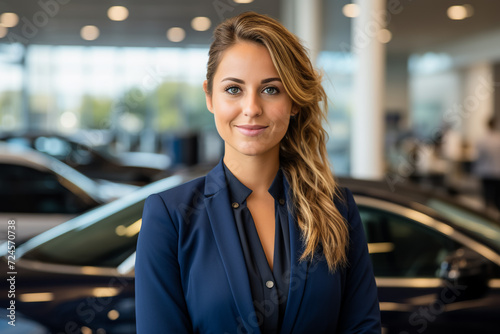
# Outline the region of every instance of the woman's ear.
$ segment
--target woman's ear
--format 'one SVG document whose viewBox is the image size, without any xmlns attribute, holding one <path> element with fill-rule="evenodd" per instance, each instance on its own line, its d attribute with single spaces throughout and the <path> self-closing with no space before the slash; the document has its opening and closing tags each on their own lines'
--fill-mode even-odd
<svg viewBox="0 0 500 334">
<path fill-rule="evenodd" d="M 213 113 L 212 95 L 208 92 L 208 84 L 206 79 L 203 83 L 203 89 L 205 93 L 206 101 L 206 105 L 208 110 L 212 113 Z"/>
<path fill-rule="evenodd" d="M 299 107 L 298 106 L 294 104 L 292 107 L 291 113 L 291 117 L 293 117 L 297 115 L 299 111 Z"/>
</svg>

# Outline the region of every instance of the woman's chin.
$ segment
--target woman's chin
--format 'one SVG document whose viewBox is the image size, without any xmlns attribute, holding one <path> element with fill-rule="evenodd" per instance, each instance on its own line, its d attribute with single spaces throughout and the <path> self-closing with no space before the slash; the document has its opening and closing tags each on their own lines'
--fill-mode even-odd
<svg viewBox="0 0 500 334">
<path fill-rule="evenodd" d="M 240 146 L 237 150 L 237 152 L 243 155 L 248 156 L 256 157 L 261 156 L 269 157 L 273 155 L 274 154 L 279 155 L 279 144 L 278 146 L 274 145 L 275 146 L 269 145 L 262 145 L 258 144 L 260 145 L 250 145 Z"/>
</svg>

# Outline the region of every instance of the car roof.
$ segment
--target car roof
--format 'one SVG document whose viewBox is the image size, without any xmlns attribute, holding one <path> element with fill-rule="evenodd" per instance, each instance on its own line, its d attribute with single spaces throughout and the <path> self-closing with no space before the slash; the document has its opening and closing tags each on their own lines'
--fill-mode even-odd
<svg viewBox="0 0 500 334">
<path fill-rule="evenodd" d="M 94 181 L 67 165 L 52 157 L 25 146 L 0 142 L 0 163 L 9 163 L 28 167 L 44 172 L 48 171 L 54 174 L 82 190 L 97 202 L 102 202 L 97 192 L 97 186 Z"/>
<path fill-rule="evenodd" d="M 416 184 L 412 183 L 408 180 L 402 181 L 398 184 L 392 184 L 387 180 L 373 180 L 357 179 L 345 177 L 337 178 L 338 184 L 351 190 L 353 194 L 360 196 L 367 196 L 386 200 L 403 205 L 411 207 L 419 203 L 419 210 L 421 205 L 426 206 L 430 199 L 436 199 L 453 205 L 462 207 L 467 210 L 479 215 L 484 215 L 484 213 L 479 211 L 475 208 L 447 194 L 443 191 L 439 191 L 434 188 L 430 189 L 423 188 Z"/>
<path fill-rule="evenodd" d="M 349 188 L 355 196 L 367 197 L 381 200 L 415 210 L 439 221 L 444 222 L 454 228 L 469 234 L 473 224 L 477 226 L 485 223 L 496 230 L 500 229 L 500 222 L 497 218 L 485 211 L 480 211 L 466 202 L 462 199 L 460 200 L 447 194 L 445 190 L 440 190 L 433 188 L 424 188 L 409 181 L 403 182 L 394 186 L 387 181 L 375 180 L 366 180 L 347 178 L 341 178 L 337 180 L 339 185 Z M 459 218 L 458 215 L 464 215 Z"/>
<path fill-rule="evenodd" d="M 339 185 L 350 189 L 353 193 L 362 194 L 378 197 L 388 198 L 396 200 L 400 199 L 402 194 L 407 198 L 420 203 L 424 204 L 427 198 L 432 195 L 430 192 L 420 188 L 418 186 L 407 181 L 400 184 L 392 185 L 389 181 L 379 180 L 356 179 L 347 177 L 342 177 L 337 179 Z"/>
</svg>

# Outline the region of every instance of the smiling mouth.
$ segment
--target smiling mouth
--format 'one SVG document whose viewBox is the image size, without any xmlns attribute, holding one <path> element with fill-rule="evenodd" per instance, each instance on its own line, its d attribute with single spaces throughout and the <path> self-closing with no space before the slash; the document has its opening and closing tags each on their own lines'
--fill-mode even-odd
<svg viewBox="0 0 500 334">
<path fill-rule="evenodd" d="M 257 136 L 263 132 L 268 128 L 267 126 L 257 125 L 238 125 L 240 126 L 236 126 L 236 127 L 243 135 L 253 137 L 253 136 Z"/>
</svg>

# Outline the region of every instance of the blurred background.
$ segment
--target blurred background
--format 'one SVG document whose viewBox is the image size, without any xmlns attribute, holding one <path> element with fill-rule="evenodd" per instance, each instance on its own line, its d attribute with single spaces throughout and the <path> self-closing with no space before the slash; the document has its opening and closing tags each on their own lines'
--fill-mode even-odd
<svg viewBox="0 0 500 334">
<path fill-rule="evenodd" d="M 368 179 L 379 184 L 353 184 L 359 195 L 372 188 L 386 187 L 388 203 L 398 202 L 397 187 L 412 187 L 406 194 L 422 191 L 425 195 L 403 204 L 414 209 L 421 203 L 455 228 L 471 228 L 475 246 L 483 234 L 498 255 L 485 256 L 498 267 L 493 286 L 500 287 L 500 230 L 496 224 L 500 221 L 500 89 L 500 2 L 488 0 L 455 1 L 411 0 L 180 0 L 37 0 L 0 0 L 0 218 L 2 223 L 14 218 L 19 224 L 17 240 L 24 241 L 69 219 L 67 226 L 29 242 L 21 255 L 36 250 L 26 261 L 46 261 L 51 264 L 122 268 L 132 280 L 135 240 L 140 227 L 140 213 L 145 195 L 202 174 L 223 155 L 223 144 L 216 131 L 212 115 L 206 108 L 203 88 L 212 30 L 225 19 L 250 10 L 275 17 L 304 42 L 315 66 L 322 74 L 328 97 L 327 147 L 334 174 L 344 179 Z M 65 318 L 64 326 L 76 322 L 81 333 L 133 333 L 133 324 L 122 330 L 82 318 L 82 309 L 77 318 Z M 129 250 L 119 256 L 107 248 L 87 257 L 72 247 L 79 244 L 123 245 L 114 238 L 130 237 Z M 93 234 L 73 235 L 73 229 L 85 231 L 84 226 L 93 226 L 90 220 L 108 228 L 110 239 L 86 240 Z M 435 248 L 436 268 L 430 266 L 423 277 L 431 277 L 444 261 L 443 253 L 456 255 L 449 263 L 464 257 L 454 253 L 459 247 L 452 247 L 446 252 Z M 130 193 L 137 197 L 116 207 L 102 205 Z M 445 196 L 454 206 L 428 204 L 435 194 Z M 374 222 L 370 212 L 385 205 L 368 201 L 367 222 Z M 374 253 L 394 254 L 394 248 L 374 248 Z M 53 257 L 60 249 L 68 249 L 67 258 Z M 417 330 L 405 317 L 406 330 Z M 84 215 L 94 208 L 103 208 L 92 216 Z M 7 228 L 1 230 L 1 240 L 8 239 Z M 109 291 L 99 292 L 94 297 L 109 297 Z M 62 324 L 43 324 L 60 331 Z M 129 223 L 120 222 L 133 209 Z M 133 301 L 121 314 L 133 311 Z M 394 267 L 392 258 L 387 260 L 387 268 Z M 117 315 L 105 313 L 107 322 Z M 445 327 L 436 327 L 438 333 L 446 333 Z M 56 245 L 43 243 L 57 238 Z M 402 268 L 403 276 L 414 277 Z M 383 310 L 391 310 L 392 300 Z M 418 220 L 405 214 L 405 219 Z"/>
<path fill-rule="evenodd" d="M 476 0 L 467 5 L 454 1 L 408 0 L 367 2 L 367 14 L 362 16 L 356 4 L 340 0 L 289 1 L 233 0 L 199 1 L 95 1 L 43 0 L 38 2 L 2 0 L 0 4 L 0 136 L 57 134 L 89 146 L 103 146 L 113 154 L 128 152 L 146 152 L 166 154 L 174 166 L 218 161 L 222 149 L 211 114 L 207 112 L 201 85 L 205 75 L 208 48 L 213 28 L 224 19 L 244 11 L 253 10 L 278 18 L 305 42 L 318 69 L 323 72 L 329 99 L 329 154 L 337 175 L 352 175 L 365 178 L 387 178 L 401 182 L 411 178 L 416 181 L 433 173 L 433 181 L 459 192 L 478 193 L 479 185 L 470 173 L 475 156 L 474 145 L 485 131 L 488 118 L 500 113 L 498 84 L 500 50 L 499 35 L 500 23 L 495 14 L 500 4 L 486 0 Z M 65 150 L 59 145 L 38 140 L 38 150 Z M 368 123 L 371 130 L 363 130 L 363 123 Z"/>
</svg>

